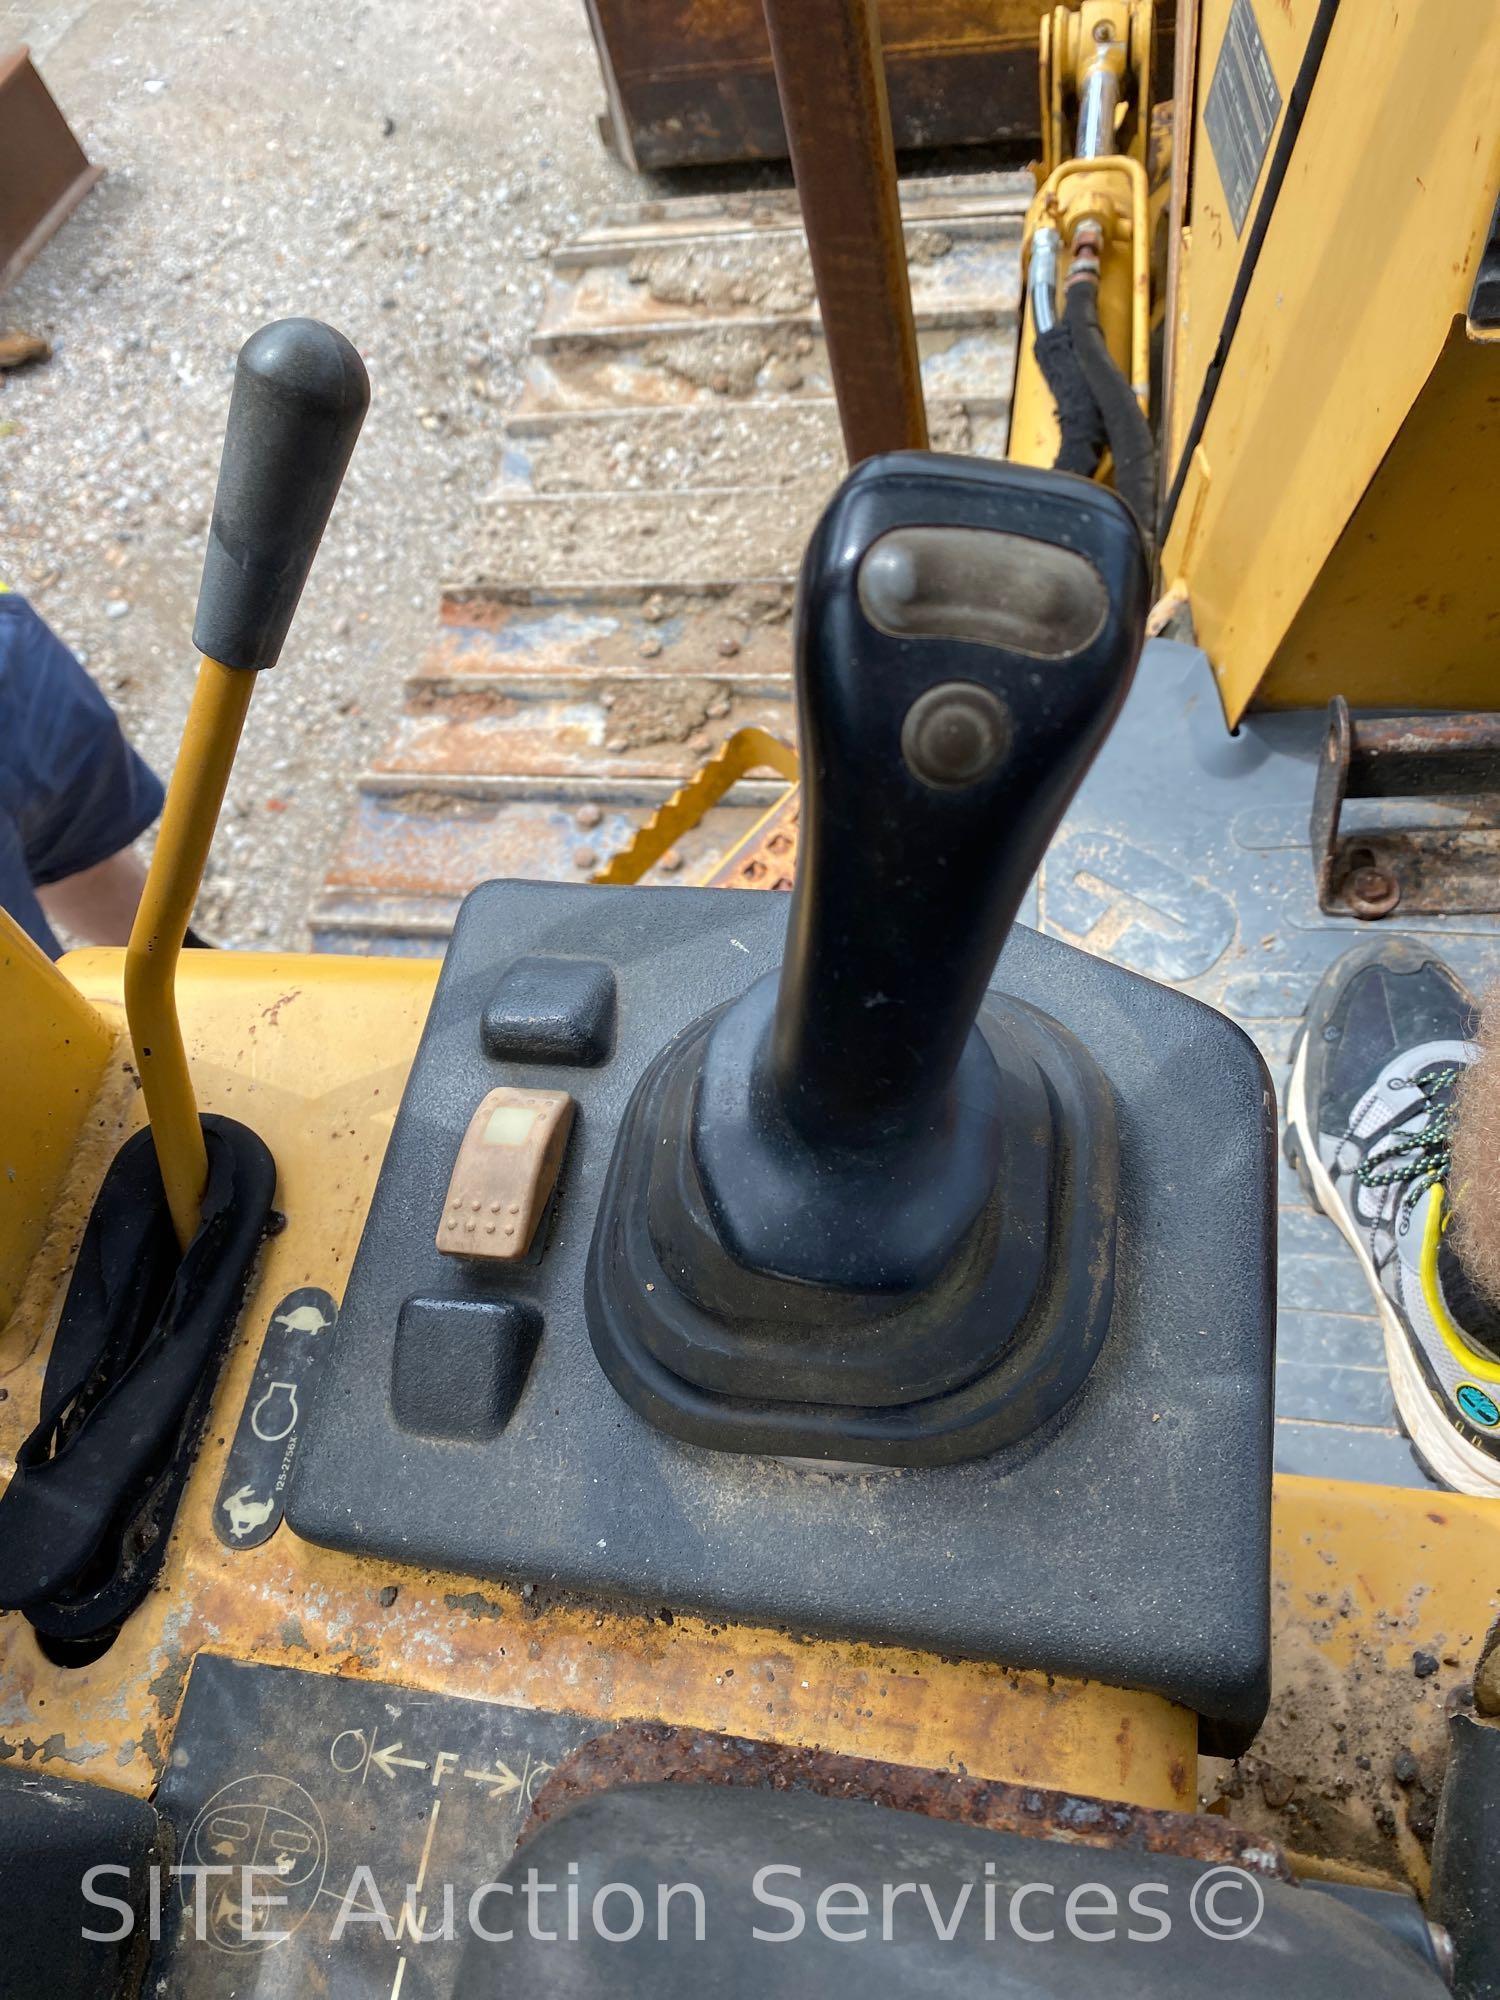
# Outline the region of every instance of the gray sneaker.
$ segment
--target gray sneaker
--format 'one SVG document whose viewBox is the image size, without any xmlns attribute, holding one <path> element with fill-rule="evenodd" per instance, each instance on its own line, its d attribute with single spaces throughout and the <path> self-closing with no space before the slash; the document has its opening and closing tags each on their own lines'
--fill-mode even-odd
<svg viewBox="0 0 1500 2000">
<path fill-rule="evenodd" d="M 1470 1281 L 1446 1233 L 1449 1216 L 1450 1121 L 1453 1090 L 1463 1070 L 1475 1060 L 1473 1002 L 1442 960 L 1408 939 L 1361 943 L 1334 963 L 1313 995 L 1296 1045 L 1287 1106 L 1286 1150 L 1315 1203 L 1336 1223 L 1359 1259 L 1379 1307 L 1395 1404 L 1414 1450 L 1434 1479 L 1451 1489 L 1482 1497 L 1500 1497 L 1500 1314 Z"/>
</svg>

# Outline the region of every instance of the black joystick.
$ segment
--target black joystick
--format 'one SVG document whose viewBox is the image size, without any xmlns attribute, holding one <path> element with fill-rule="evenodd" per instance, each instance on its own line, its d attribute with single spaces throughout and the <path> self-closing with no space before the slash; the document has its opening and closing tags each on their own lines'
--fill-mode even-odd
<svg viewBox="0 0 1500 2000">
<path fill-rule="evenodd" d="M 716 1448 L 911 1465 L 951 1462 L 1011 1445 L 1057 1416 L 1080 1388 L 1106 1334 L 1111 1309 L 1118 1160 L 1110 1090 L 1086 1049 L 1048 1015 L 986 988 L 1044 848 L 1120 707 L 1139 656 L 1149 585 L 1139 535 L 1128 509 L 1106 490 L 1070 476 L 973 459 L 904 452 L 866 462 L 845 481 L 812 536 L 799 581 L 796 651 L 803 794 L 799 864 L 783 967 L 675 1039 L 640 1079 L 622 1123 L 590 1252 L 586 1309 L 595 1352 L 620 1395 L 668 1433 Z"/>
</svg>

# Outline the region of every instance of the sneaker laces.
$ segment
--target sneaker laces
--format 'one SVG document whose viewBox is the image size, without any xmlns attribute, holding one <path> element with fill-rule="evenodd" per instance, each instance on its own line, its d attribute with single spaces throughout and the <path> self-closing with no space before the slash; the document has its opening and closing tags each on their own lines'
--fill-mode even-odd
<svg viewBox="0 0 1500 2000">
<path fill-rule="evenodd" d="M 1368 1152 L 1355 1171 L 1358 1183 L 1371 1190 L 1404 1186 L 1406 1190 L 1398 1206 L 1412 1209 L 1430 1187 L 1446 1183 L 1451 1166 L 1453 1089 L 1461 1072 L 1459 1066 L 1431 1067 L 1411 1079 L 1391 1077 L 1390 1089 L 1413 1088 L 1420 1092 L 1424 1103 L 1417 1109 L 1422 1122 L 1398 1131 Z"/>
</svg>

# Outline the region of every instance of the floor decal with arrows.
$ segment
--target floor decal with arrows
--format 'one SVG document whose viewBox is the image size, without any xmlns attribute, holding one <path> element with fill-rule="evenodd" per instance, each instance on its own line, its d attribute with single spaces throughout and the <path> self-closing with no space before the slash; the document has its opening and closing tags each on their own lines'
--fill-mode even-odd
<svg viewBox="0 0 1500 2000">
<path fill-rule="evenodd" d="M 604 1725 L 583 1718 L 436 1695 L 355 1678 L 252 1665 L 204 1654 L 194 1664 L 157 1805 L 175 1832 L 176 1861 L 161 1881 L 158 1954 L 147 1990 L 177 2000 L 223 2000 L 252 1992 L 260 2000 L 326 1993 L 340 2000 L 446 2000 L 473 1930 L 551 1923 L 545 1891 L 513 1911 L 487 1887 L 510 1856 L 529 1803 L 556 1763 Z"/>
</svg>

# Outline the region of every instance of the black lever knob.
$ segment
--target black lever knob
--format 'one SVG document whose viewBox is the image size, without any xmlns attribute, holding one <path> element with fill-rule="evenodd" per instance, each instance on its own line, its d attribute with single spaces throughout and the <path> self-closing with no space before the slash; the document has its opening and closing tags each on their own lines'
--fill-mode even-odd
<svg viewBox="0 0 1500 2000">
<path fill-rule="evenodd" d="M 797 666 L 803 785 L 799 864 L 770 1054 L 770 1075 L 790 1122 L 813 1145 L 866 1145 L 926 1127 L 955 1072 L 999 952 L 1048 841 L 1124 699 L 1136 662 L 1147 581 L 1137 533 L 1124 508 L 1096 488 L 1001 463 L 900 453 L 868 463 L 847 484 L 815 533 L 802 571 Z"/>
<path fill-rule="evenodd" d="M 259 329 L 244 345 L 238 357 L 193 636 L 199 652 L 225 665 L 255 672 L 276 665 L 368 407 L 369 382 L 362 360 L 350 342 L 332 327 L 308 318 L 288 318 Z"/>
</svg>

